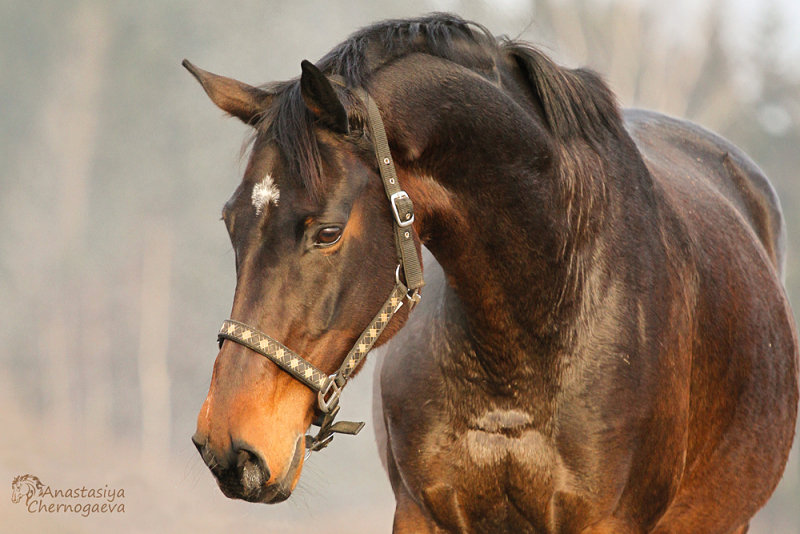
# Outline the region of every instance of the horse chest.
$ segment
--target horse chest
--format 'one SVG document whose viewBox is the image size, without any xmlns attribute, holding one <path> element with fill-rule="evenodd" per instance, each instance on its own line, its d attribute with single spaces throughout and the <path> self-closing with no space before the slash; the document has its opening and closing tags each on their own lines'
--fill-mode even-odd
<svg viewBox="0 0 800 534">
<path fill-rule="evenodd" d="M 459 355 L 471 352 L 458 325 L 440 324 L 436 290 L 446 287 L 436 276 L 435 262 L 427 270 L 429 297 L 420 304 L 412 323 L 399 334 L 382 362 L 379 391 L 385 423 L 390 476 L 396 495 L 407 494 L 411 499 L 398 498 L 398 504 L 413 502 L 427 518 L 446 532 L 514 532 L 553 533 L 579 532 L 598 514 L 591 487 L 593 480 L 586 472 L 591 469 L 591 444 L 553 431 L 562 422 L 551 399 L 532 390 L 533 379 L 513 387 L 510 394 L 488 392 L 485 383 L 463 370 L 447 368 L 441 360 L 459 361 Z M 416 517 L 416 512 L 398 512 L 398 517 Z"/>
<path fill-rule="evenodd" d="M 550 532 L 553 497 L 567 483 L 567 475 L 558 452 L 547 436 L 532 427 L 530 417 L 518 410 L 495 410 L 482 415 L 472 426 L 459 433 L 440 433 L 434 428 L 420 437 L 417 447 L 419 463 L 404 463 L 412 469 L 402 469 L 404 478 L 418 489 L 420 499 L 429 513 L 437 523 L 455 532 Z"/>
</svg>

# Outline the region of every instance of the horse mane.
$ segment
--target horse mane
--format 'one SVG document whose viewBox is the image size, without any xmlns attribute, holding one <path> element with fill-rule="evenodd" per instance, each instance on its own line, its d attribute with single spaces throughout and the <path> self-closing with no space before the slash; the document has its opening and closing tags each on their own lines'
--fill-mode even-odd
<svg viewBox="0 0 800 534">
<path fill-rule="evenodd" d="M 397 58 L 414 53 L 422 53 L 450 60 L 459 63 L 463 63 L 463 54 L 455 45 L 457 41 L 463 41 L 478 46 L 476 51 L 490 54 L 496 51 L 496 40 L 489 30 L 479 24 L 464 20 L 455 15 L 443 13 L 436 13 L 418 18 L 383 21 L 361 29 L 325 55 L 320 61 L 318 66 L 324 71 L 339 75 L 345 78 L 350 86 L 362 86 L 368 82 L 370 74 L 385 64 Z"/>
<path fill-rule="evenodd" d="M 446 59 L 465 66 L 492 65 L 499 56 L 510 56 L 525 74 L 541 103 L 547 125 L 555 137 L 565 142 L 580 136 L 593 147 L 601 146 L 608 133 L 619 134 L 623 128 L 615 98 L 609 89 L 594 72 L 584 69 L 571 70 L 559 66 L 530 44 L 502 37 L 497 38 L 485 27 L 451 14 L 435 13 L 423 17 L 379 22 L 356 32 L 317 61 L 317 67 L 327 74 L 342 76 L 349 87 L 367 86 L 372 73 L 393 60 L 414 53 L 422 53 Z M 319 198 L 323 184 L 320 152 L 313 132 L 314 116 L 307 108 L 301 96 L 299 78 L 263 86 L 276 97 L 260 123 L 259 130 L 266 130 L 274 139 L 290 164 L 290 174 L 301 182 L 312 198 Z M 343 98 L 345 105 L 355 112 L 357 122 L 365 122 L 354 102 Z"/>
<path fill-rule="evenodd" d="M 559 66 L 532 45 L 521 41 L 505 40 L 501 46 L 514 60 L 527 77 L 543 107 L 544 117 L 551 132 L 560 140 L 564 142 L 580 137 L 595 148 L 611 133 L 615 138 L 623 134 L 624 128 L 615 96 L 596 72 L 586 68 L 570 69 Z"/>
</svg>

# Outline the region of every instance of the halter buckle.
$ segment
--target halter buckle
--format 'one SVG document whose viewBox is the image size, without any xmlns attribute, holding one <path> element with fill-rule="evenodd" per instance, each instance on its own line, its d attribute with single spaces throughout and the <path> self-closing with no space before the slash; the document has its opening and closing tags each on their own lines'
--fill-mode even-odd
<svg viewBox="0 0 800 534">
<path fill-rule="evenodd" d="M 414 290 L 408 292 L 406 296 L 409 300 L 409 305 L 411 309 L 418 304 L 421 300 L 421 295 L 418 288 Z"/>
<path fill-rule="evenodd" d="M 389 199 L 395 220 L 398 226 L 402 228 L 409 226 L 414 222 L 415 218 L 412 205 L 409 210 L 405 212 L 402 218 L 397 203 L 398 200 L 408 200 L 410 204 L 410 198 L 404 190 L 401 190 L 391 195 Z"/>
<path fill-rule="evenodd" d="M 338 405 L 338 401 L 342 391 L 342 387 L 337 384 L 334 376 L 330 376 L 328 381 L 322 390 L 319 391 L 318 396 L 318 404 L 321 411 L 326 414 L 331 412 Z"/>
<path fill-rule="evenodd" d="M 408 289 L 405 285 L 400 278 L 400 272 L 402 265 L 398 263 L 395 274 L 396 285 L 406 290 L 405 298 L 409 299 L 409 305 L 411 309 L 417 304 L 421 301 L 421 295 L 418 288 L 413 290 Z M 401 301 L 395 309 L 393 313 L 396 313 L 403 306 L 403 301 Z"/>
</svg>

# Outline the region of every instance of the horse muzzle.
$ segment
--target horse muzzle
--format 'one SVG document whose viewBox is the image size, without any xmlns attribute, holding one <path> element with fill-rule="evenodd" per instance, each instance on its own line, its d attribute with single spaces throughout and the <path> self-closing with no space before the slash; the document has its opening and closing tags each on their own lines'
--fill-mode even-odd
<svg viewBox="0 0 800 534">
<path fill-rule="evenodd" d="M 202 458 L 211 471 L 224 495 L 229 498 L 271 504 L 279 503 L 289 498 L 298 477 L 305 449 L 305 440 L 303 435 L 297 439 L 292 460 L 282 476 L 271 481 L 272 473 L 264 457 L 253 447 L 244 442 L 236 440 L 232 442 L 229 449 L 221 453 L 216 453 L 209 447 L 207 438 L 197 433 L 191 438 Z"/>
</svg>

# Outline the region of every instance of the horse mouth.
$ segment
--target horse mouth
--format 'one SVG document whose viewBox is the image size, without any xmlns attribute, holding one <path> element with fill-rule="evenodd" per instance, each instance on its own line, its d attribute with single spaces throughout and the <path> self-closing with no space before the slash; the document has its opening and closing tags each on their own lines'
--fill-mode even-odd
<svg viewBox="0 0 800 534">
<path fill-rule="evenodd" d="M 240 476 L 216 476 L 218 485 L 225 496 L 232 499 L 239 499 L 254 503 L 275 504 L 285 501 L 290 497 L 299 475 L 298 471 L 301 466 L 305 449 L 304 439 L 302 435 L 296 443 L 295 450 L 290 466 L 279 480 L 269 484 L 263 483 L 259 480 L 256 485 L 248 476 L 246 468 Z"/>
<path fill-rule="evenodd" d="M 237 483 L 231 484 L 218 479 L 218 484 L 224 495 L 229 498 L 243 500 L 254 503 L 276 504 L 285 501 L 291 494 L 291 484 L 286 484 L 286 478 L 272 484 L 262 486 L 255 490 L 247 491 L 243 490 L 243 486 Z"/>
</svg>

